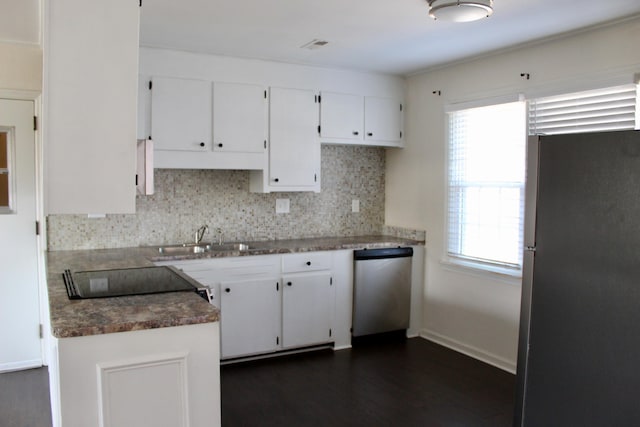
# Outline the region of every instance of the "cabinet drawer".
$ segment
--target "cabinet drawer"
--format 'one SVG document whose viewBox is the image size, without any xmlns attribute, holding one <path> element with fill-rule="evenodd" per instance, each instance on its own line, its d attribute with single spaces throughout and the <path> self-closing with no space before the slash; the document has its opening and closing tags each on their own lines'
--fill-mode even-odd
<svg viewBox="0 0 640 427">
<path fill-rule="evenodd" d="M 282 269 L 283 273 L 291 273 L 331 269 L 331 252 L 327 251 L 328 252 L 315 252 L 292 254 L 283 256 L 282 265 Z"/>
</svg>

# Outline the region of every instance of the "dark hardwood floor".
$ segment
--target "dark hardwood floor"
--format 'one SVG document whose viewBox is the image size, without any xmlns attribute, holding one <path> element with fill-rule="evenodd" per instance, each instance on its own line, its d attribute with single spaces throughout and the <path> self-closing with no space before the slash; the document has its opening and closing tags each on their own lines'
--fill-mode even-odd
<svg viewBox="0 0 640 427">
<path fill-rule="evenodd" d="M 222 425 L 226 427 L 249 426 L 410 426 L 438 427 L 465 426 L 509 427 L 512 423 L 515 389 L 515 376 L 461 354 L 420 338 L 398 339 L 394 337 L 381 340 L 364 340 L 351 349 L 338 351 L 326 350 L 227 365 L 221 368 Z"/>
<path fill-rule="evenodd" d="M 49 396 L 49 384 L 47 367 L 22 371 L 4 373 L 0 374 L 0 427 L 51 427 L 52 423 L 51 418 Z"/>
</svg>

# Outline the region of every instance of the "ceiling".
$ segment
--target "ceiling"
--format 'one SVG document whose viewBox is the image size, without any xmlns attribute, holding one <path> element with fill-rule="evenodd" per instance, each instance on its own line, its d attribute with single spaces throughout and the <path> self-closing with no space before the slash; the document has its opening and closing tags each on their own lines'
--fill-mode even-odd
<svg viewBox="0 0 640 427">
<path fill-rule="evenodd" d="M 494 13 L 490 18 L 470 23 L 447 23 L 433 20 L 427 15 L 428 5 L 425 0 L 159 0 L 143 0 L 141 19 L 141 44 L 200 52 L 407 75 L 427 68 L 500 49 L 640 13 L 640 0 L 494 0 Z M 321 39 L 330 42 L 320 49 L 310 50 L 300 47 L 314 39 Z"/>
<path fill-rule="evenodd" d="M 233 56 L 406 75 L 436 66 L 521 44 L 632 16 L 640 16 L 640 0 L 494 0 L 494 13 L 490 18 L 470 23 L 450 23 L 435 21 L 427 16 L 427 0 L 142 0 L 140 45 Z M 40 40 L 40 7 L 42 0 L 0 0 L 0 41 L 38 44 Z M 314 39 L 329 41 L 324 47 L 312 50 L 300 48 Z"/>
</svg>

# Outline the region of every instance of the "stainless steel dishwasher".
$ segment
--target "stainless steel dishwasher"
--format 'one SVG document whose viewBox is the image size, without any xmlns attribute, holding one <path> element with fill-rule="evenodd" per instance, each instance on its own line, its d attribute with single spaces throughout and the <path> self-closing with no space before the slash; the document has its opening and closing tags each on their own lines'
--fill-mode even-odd
<svg viewBox="0 0 640 427">
<path fill-rule="evenodd" d="M 352 333 L 353 337 L 405 329 L 409 328 L 410 312 L 411 284 L 411 272 L 413 249 L 407 246 L 406 248 L 391 248 L 360 250 L 354 251 L 354 287 Z"/>
</svg>

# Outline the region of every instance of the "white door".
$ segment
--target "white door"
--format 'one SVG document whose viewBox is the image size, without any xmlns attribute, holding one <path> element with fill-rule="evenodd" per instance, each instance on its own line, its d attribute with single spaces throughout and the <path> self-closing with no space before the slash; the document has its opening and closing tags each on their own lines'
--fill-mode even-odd
<svg viewBox="0 0 640 427">
<path fill-rule="evenodd" d="M 332 288 L 330 273 L 307 274 L 298 276 L 284 276 L 283 281 L 283 299 L 282 342 L 283 348 L 298 347 L 331 341 Z"/>
<path fill-rule="evenodd" d="M 151 107 L 151 136 L 155 145 L 155 149 L 162 150 L 205 151 L 211 151 L 211 122 L 212 118 L 211 91 L 211 83 L 207 81 L 171 78 L 161 78 L 157 77 L 152 80 Z"/>
<path fill-rule="evenodd" d="M 266 92 L 262 86 L 249 84 L 227 83 L 214 82 L 213 97 L 213 135 L 214 141 L 213 150 L 223 152 L 263 153 L 266 149 L 267 107 Z"/>
<path fill-rule="evenodd" d="M 269 114 L 270 124 L 269 128 L 270 136 L 270 185 L 277 187 L 314 187 L 318 182 L 320 170 L 320 145 L 318 137 L 318 109 L 316 93 L 309 90 L 270 88 L 270 110 Z"/>
<path fill-rule="evenodd" d="M 322 92 L 322 100 L 320 105 L 321 111 L 321 138 L 331 138 L 361 140 L 363 139 L 364 108 L 364 101 L 362 96 L 358 95 Z"/>
<path fill-rule="evenodd" d="M 400 141 L 401 137 L 402 123 L 402 110 L 401 103 L 395 100 L 389 98 L 365 97 L 365 140 L 370 141 Z"/>
<path fill-rule="evenodd" d="M 39 311 L 38 274 L 36 226 L 35 134 L 33 128 L 34 106 L 33 101 L 15 100 L 0 100 L 0 371 L 6 371 L 41 366 L 42 360 L 39 331 L 40 318 Z"/>
<path fill-rule="evenodd" d="M 280 344 L 279 334 L 281 322 L 280 316 L 281 308 L 279 294 L 280 283 L 275 279 L 260 279 L 221 283 L 221 357 L 225 358 L 242 356 L 276 351 Z"/>
</svg>

